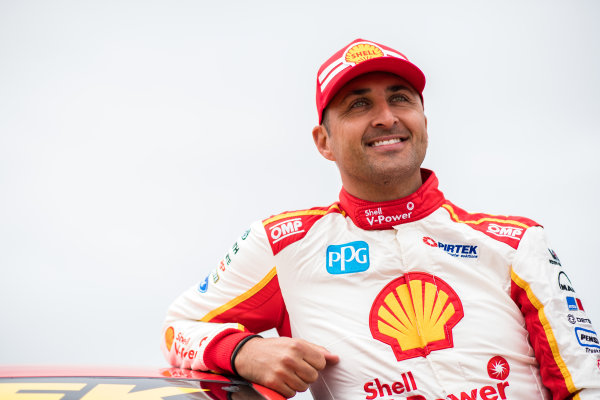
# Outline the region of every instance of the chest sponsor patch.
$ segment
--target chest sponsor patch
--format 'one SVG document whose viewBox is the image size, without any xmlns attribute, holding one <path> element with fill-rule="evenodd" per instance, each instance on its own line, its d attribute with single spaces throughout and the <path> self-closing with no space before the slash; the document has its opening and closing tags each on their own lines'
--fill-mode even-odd
<svg viewBox="0 0 600 400">
<path fill-rule="evenodd" d="M 499 225 L 494 223 L 490 223 L 487 228 L 487 232 L 499 237 L 505 238 L 514 239 L 518 241 L 520 240 L 524 232 L 523 228 L 509 226 Z"/>
<path fill-rule="evenodd" d="M 373 338 L 389 345 L 398 361 L 426 355 L 433 351 L 453 347 L 452 329 L 464 316 L 462 304 L 457 294 L 448 284 L 438 277 L 424 272 L 411 272 L 393 280 L 384 287 L 374 300 L 370 313 L 369 325 Z"/>
<path fill-rule="evenodd" d="M 369 248 L 367 243 L 363 241 L 355 241 L 340 245 L 331 245 L 327 247 L 326 254 L 326 264 L 327 272 L 331 274 L 344 274 L 362 272 L 366 271 L 370 267 Z"/>
<path fill-rule="evenodd" d="M 423 242 L 427 245 L 431 247 L 436 247 L 448 254 L 454 257 L 461 258 L 478 258 L 477 247 L 479 247 L 475 245 L 461 244 L 447 244 L 437 241 L 430 237 L 423 237 Z"/>
</svg>

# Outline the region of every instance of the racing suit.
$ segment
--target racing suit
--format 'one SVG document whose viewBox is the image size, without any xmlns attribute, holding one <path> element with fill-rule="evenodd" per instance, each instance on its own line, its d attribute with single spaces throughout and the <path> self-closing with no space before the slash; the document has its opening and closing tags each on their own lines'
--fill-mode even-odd
<svg viewBox="0 0 600 400">
<path fill-rule="evenodd" d="M 323 346 L 340 357 L 340 362 L 323 370 L 311 389 L 316 399 L 496 400 L 501 399 L 600 399 L 600 342 L 557 256 L 548 243 L 541 226 L 526 218 L 467 213 L 444 198 L 434 172 L 422 170 L 423 184 L 416 193 L 399 200 L 376 203 L 360 200 L 341 190 L 340 201 L 329 206 L 283 213 L 253 224 L 230 249 L 222 261 L 206 278 L 182 294 L 170 307 L 163 331 L 162 349 L 168 361 L 177 367 L 232 373 L 230 357 L 235 346 L 248 335 L 276 327 L 280 335 L 302 338 Z"/>
</svg>

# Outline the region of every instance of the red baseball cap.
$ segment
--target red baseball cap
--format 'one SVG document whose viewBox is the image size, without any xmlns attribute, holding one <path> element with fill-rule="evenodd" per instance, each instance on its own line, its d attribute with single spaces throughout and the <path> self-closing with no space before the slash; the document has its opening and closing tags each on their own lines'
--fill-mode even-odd
<svg viewBox="0 0 600 400">
<path fill-rule="evenodd" d="M 360 75 L 371 72 L 389 72 L 404 78 L 421 96 L 426 82 L 423 72 L 415 65 L 411 63 L 405 55 L 389 47 L 370 41 L 362 39 L 357 39 L 338 51 L 321 66 L 317 75 L 316 103 L 319 116 L 319 125 L 322 121 L 323 111 L 338 91 L 347 83 Z"/>
</svg>

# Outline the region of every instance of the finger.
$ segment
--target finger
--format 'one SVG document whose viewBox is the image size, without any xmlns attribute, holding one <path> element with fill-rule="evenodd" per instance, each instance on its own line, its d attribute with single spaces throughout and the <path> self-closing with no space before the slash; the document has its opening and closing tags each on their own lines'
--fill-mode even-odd
<svg viewBox="0 0 600 400">
<path fill-rule="evenodd" d="M 316 369 L 321 371 L 326 365 L 329 360 L 333 365 L 339 361 L 339 357 L 331 353 L 325 348 L 321 346 L 310 343 L 309 344 L 312 350 L 313 351 L 307 351 L 304 356 L 304 360 Z"/>
<path fill-rule="evenodd" d="M 318 376 L 318 370 L 310 364 L 304 360 L 296 366 L 296 375 L 303 381 L 309 384 L 317 380 Z"/>
<path fill-rule="evenodd" d="M 296 393 L 296 390 L 295 390 L 287 384 L 287 379 L 278 379 L 271 381 L 267 381 L 260 383 L 264 386 L 272 389 L 276 391 L 282 395 L 287 398 L 293 397 Z"/>
<path fill-rule="evenodd" d="M 325 355 L 326 364 L 329 365 L 334 365 L 338 363 L 340 359 L 339 356 L 328 352 Z"/>
<path fill-rule="evenodd" d="M 280 394 L 286 398 L 290 398 L 295 396 L 296 395 L 296 391 L 291 388 L 288 385 L 284 384 L 280 384 L 281 388 L 279 389 L 276 388 L 275 390 L 280 393 Z"/>
<path fill-rule="evenodd" d="M 301 377 L 296 374 L 292 375 L 294 376 L 290 376 L 286 379 L 285 384 L 290 388 L 296 392 L 302 392 L 306 391 L 309 387 L 310 382 L 308 382 L 304 381 Z"/>
</svg>

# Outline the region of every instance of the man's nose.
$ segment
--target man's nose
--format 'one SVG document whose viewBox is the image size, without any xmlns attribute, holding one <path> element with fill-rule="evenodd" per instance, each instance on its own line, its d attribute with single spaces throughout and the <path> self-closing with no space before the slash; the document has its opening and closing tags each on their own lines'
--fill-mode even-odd
<svg viewBox="0 0 600 400">
<path fill-rule="evenodd" d="M 389 104 L 385 103 L 384 104 L 380 104 L 376 106 L 374 110 L 375 114 L 372 121 L 372 126 L 376 127 L 389 129 L 399 120 L 394 114 Z"/>
</svg>

